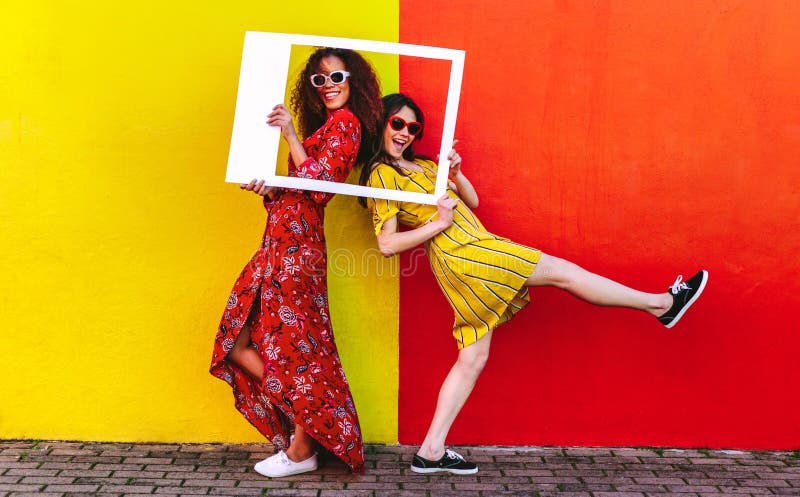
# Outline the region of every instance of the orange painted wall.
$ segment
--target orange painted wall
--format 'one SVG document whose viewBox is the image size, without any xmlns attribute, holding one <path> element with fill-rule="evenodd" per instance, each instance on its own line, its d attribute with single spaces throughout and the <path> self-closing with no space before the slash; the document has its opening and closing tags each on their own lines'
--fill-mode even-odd
<svg viewBox="0 0 800 497">
<path fill-rule="evenodd" d="M 465 170 L 482 196 L 477 214 L 491 230 L 646 291 L 664 291 L 680 272 L 688 276 L 702 266 L 711 272 L 707 292 L 681 324 L 669 332 L 648 316 L 627 310 L 595 308 L 555 289 L 534 289 L 532 304 L 516 319 L 496 331 L 488 366 L 451 433 L 449 443 L 699 446 L 705 447 L 796 448 L 800 445 L 798 294 L 800 223 L 800 2 L 746 2 L 730 0 L 505 1 L 401 0 L 400 42 L 466 49 L 466 66 L 457 130 Z M 451 311 L 427 267 L 401 279 L 400 443 L 417 443 L 423 438 L 441 382 L 456 356 Z M 425 89 L 433 82 L 413 59 L 401 61 L 401 89 L 426 104 L 440 98 Z"/>
</svg>

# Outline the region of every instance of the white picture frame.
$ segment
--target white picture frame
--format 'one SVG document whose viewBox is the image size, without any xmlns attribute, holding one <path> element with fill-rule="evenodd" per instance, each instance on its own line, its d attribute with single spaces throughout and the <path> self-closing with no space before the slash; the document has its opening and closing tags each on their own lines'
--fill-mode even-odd
<svg viewBox="0 0 800 497">
<path fill-rule="evenodd" d="M 267 32 L 246 31 L 245 35 L 236 104 L 225 181 L 235 183 L 248 183 L 253 179 L 263 179 L 266 184 L 282 187 L 435 205 L 446 190 L 449 164 L 446 158 L 452 146 L 462 82 L 465 52 L 461 50 L 378 41 Z M 360 51 L 402 55 L 451 61 L 450 72 L 439 154 L 440 160 L 434 194 L 374 188 L 351 184 L 276 175 L 279 158 L 278 151 L 281 138 L 280 129 L 266 124 L 266 118 L 275 104 L 285 100 L 291 50 L 293 45 L 345 48 Z"/>
</svg>

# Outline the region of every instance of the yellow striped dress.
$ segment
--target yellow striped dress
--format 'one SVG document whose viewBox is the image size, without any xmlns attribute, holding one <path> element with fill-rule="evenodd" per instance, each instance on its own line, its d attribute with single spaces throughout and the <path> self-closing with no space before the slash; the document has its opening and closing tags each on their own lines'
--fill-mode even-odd
<svg viewBox="0 0 800 497">
<path fill-rule="evenodd" d="M 451 226 L 424 244 L 434 275 L 455 313 L 453 333 L 459 348 L 468 346 L 499 325 L 507 321 L 530 301 L 528 291 L 524 284 L 533 271 L 542 252 L 489 233 L 454 191 L 448 189 L 448 195 L 459 200 L 453 215 L 454 221 Z M 422 167 L 423 171 L 404 169 L 402 175 L 389 165 L 379 164 L 374 167 L 367 186 L 433 194 L 435 187 L 437 165 L 430 161 L 418 159 L 414 162 Z M 380 234 L 385 222 L 396 215 L 401 223 L 415 229 L 437 217 L 437 206 L 380 199 L 368 199 L 368 206 L 372 213 L 376 234 Z"/>
</svg>

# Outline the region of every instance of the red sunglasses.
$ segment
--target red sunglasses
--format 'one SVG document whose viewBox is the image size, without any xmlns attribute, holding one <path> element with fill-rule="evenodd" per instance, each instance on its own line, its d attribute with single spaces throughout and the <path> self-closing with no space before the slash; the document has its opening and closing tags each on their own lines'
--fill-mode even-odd
<svg viewBox="0 0 800 497">
<path fill-rule="evenodd" d="M 392 129 L 396 131 L 400 131 L 407 126 L 408 131 L 411 135 L 416 136 L 421 133 L 423 128 L 423 124 L 415 121 L 407 122 L 399 116 L 393 116 L 388 119 L 388 123 Z"/>
</svg>

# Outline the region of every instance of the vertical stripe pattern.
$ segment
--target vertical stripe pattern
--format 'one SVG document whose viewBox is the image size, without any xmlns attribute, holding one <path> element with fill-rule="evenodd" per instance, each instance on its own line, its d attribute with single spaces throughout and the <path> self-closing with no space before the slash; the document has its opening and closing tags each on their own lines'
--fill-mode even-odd
<svg viewBox="0 0 800 497">
<path fill-rule="evenodd" d="M 426 249 L 432 269 L 438 283 L 454 311 L 455 317 L 453 333 L 459 348 L 472 344 L 499 325 L 505 322 L 530 302 L 529 294 L 524 284 L 534 269 L 541 254 L 539 250 L 524 246 L 489 232 L 460 198 L 453 215 L 454 221 L 450 227 L 427 242 Z M 431 193 L 435 190 L 436 163 L 418 159 L 417 163 L 424 171 L 405 170 L 405 176 L 386 164 L 376 165 L 369 179 L 368 186 L 426 193 Z M 376 234 L 380 234 L 384 223 L 396 215 L 401 223 L 414 229 L 432 220 L 438 211 L 436 206 L 380 199 L 369 199 L 368 205 L 372 213 Z M 448 190 L 450 197 L 459 198 L 456 192 Z"/>
</svg>

